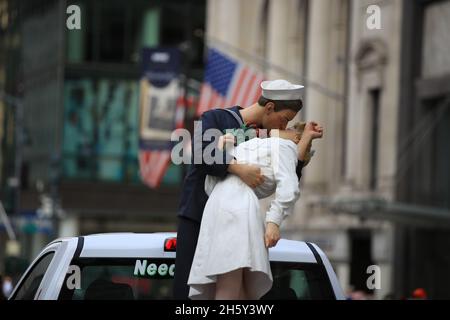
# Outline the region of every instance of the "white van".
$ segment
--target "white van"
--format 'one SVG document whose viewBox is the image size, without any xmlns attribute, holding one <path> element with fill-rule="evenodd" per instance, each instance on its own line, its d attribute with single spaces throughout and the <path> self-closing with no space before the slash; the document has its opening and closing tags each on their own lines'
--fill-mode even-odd
<svg viewBox="0 0 450 320">
<path fill-rule="evenodd" d="M 99 299 L 122 300 L 172 299 L 172 287 L 175 269 L 176 233 L 155 233 L 147 234 L 125 233 L 111 233 L 58 239 L 46 246 L 25 272 L 11 294 L 10 300 L 94 300 Z M 272 289 L 262 299 L 295 299 L 302 300 L 345 299 L 344 295 L 329 261 L 320 248 L 311 243 L 281 239 L 275 247 L 268 250 L 274 281 Z"/>
</svg>

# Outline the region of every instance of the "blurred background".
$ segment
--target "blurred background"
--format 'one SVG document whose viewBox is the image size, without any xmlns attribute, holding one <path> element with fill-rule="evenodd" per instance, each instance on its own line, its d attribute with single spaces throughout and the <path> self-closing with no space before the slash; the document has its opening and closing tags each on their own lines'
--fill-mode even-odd
<svg viewBox="0 0 450 320">
<path fill-rule="evenodd" d="M 191 131 L 205 71 L 207 48 L 213 48 L 263 73 L 267 79 L 283 78 L 306 86 L 305 105 L 298 118 L 319 121 L 325 128 L 325 138 L 313 145 L 316 152 L 312 162 L 303 170 L 302 193 L 294 214 L 282 227 L 283 238 L 316 242 L 327 254 L 345 291 L 350 295 L 373 299 L 408 298 L 419 287 L 424 298 L 450 299 L 450 18 L 450 1 L 404 0 L 130 0 L 124 1 L 0 0 L 0 274 L 10 277 L 14 283 L 32 260 L 47 243 L 57 237 L 120 231 L 140 232 L 175 231 L 177 207 L 187 165 L 169 165 L 158 188 L 149 188 L 142 182 L 139 170 L 139 81 L 141 77 L 141 49 L 156 47 L 177 47 L 182 54 L 181 77 L 185 94 L 192 98 L 185 106 L 184 126 Z M 377 265 L 381 274 L 381 289 L 367 289 L 367 267 Z M 81 29 L 68 29 L 69 5 L 77 5 L 81 11 Z"/>
</svg>

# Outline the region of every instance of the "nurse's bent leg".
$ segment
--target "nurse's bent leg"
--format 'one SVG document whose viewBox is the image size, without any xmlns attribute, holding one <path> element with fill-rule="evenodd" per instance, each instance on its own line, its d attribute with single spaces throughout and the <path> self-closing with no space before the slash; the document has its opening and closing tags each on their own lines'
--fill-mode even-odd
<svg viewBox="0 0 450 320">
<path fill-rule="evenodd" d="M 216 288 L 216 292 L 215 299 L 218 300 L 238 300 L 240 296 L 242 286 L 243 276 L 243 270 L 242 268 L 235 270 L 217 276 Z"/>
</svg>

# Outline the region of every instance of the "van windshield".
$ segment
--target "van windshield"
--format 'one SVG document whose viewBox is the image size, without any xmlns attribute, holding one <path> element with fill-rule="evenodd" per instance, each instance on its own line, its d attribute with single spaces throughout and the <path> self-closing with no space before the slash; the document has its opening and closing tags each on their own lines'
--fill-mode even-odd
<svg viewBox="0 0 450 320">
<path fill-rule="evenodd" d="M 163 300 L 172 299 L 172 290 L 175 267 L 175 259 L 117 258 L 80 258 L 73 261 L 64 282 L 59 296 L 59 300 Z M 333 292 L 326 273 L 316 264 L 309 264 L 278 262 L 272 262 L 271 266 L 274 281 L 272 289 L 261 299 L 269 299 L 273 300 L 284 299 L 300 300 L 335 299 Z"/>
</svg>

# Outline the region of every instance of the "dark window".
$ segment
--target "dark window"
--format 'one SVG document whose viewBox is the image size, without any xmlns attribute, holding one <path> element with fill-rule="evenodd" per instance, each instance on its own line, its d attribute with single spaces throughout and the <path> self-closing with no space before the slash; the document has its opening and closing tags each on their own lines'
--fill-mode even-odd
<svg viewBox="0 0 450 320">
<path fill-rule="evenodd" d="M 350 264 L 350 283 L 353 287 L 353 290 L 358 291 L 360 290 L 371 294 L 373 290 L 367 289 L 367 277 L 368 279 L 367 268 L 374 264 L 372 260 L 371 252 L 371 234 L 369 230 L 351 230 L 350 233 L 351 253 Z"/>
<path fill-rule="evenodd" d="M 335 296 L 331 284 L 324 268 L 316 264 L 306 264 L 283 262 L 271 262 L 271 268 L 274 282 L 272 288 L 261 300 L 334 300 Z"/>
<path fill-rule="evenodd" d="M 435 162 L 433 166 L 434 170 L 434 184 L 435 182 L 434 191 L 432 196 L 432 205 L 450 209 L 450 130 L 450 105 L 440 107 L 447 109 L 444 111 L 438 110 L 437 112 L 442 112 L 435 121 L 437 121 L 434 139 L 434 148 Z M 437 103 L 438 106 L 443 104 L 442 103 Z"/>
<path fill-rule="evenodd" d="M 44 255 L 33 267 L 21 283 L 19 288 L 15 296 L 11 299 L 16 300 L 33 300 L 35 295 L 44 276 L 54 256 L 55 252 L 51 252 Z"/>
<path fill-rule="evenodd" d="M 267 53 L 267 46 L 269 18 L 269 0 L 264 0 L 264 2 L 261 10 L 262 10 L 260 23 L 261 33 L 260 42 L 261 40 L 262 54 L 265 56 Z"/>
<path fill-rule="evenodd" d="M 125 30 L 127 21 L 126 20 L 127 16 L 125 12 L 129 11 L 124 6 L 110 5 L 109 4 L 101 7 L 101 14 L 99 24 L 99 28 L 100 36 L 97 38 L 100 40 L 99 57 L 101 61 L 105 62 L 124 61 Z M 107 4 L 106 2 L 101 4 Z"/>
<path fill-rule="evenodd" d="M 379 129 L 380 131 L 379 122 L 380 96 L 380 89 L 370 91 L 371 109 L 371 150 L 370 157 L 371 155 L 370 172 L 370 189 L 374 191 L 377 187 L 377 181 L 378 169 L 377 171 L 378 163 L 378 149 Z"/>
<path fill-rule="evenodd" d="M 92 62 L 109 63 L 138 63 L 142 47 L 163 46 L 175 46 L 181 48 L 188 57 L 188 61 L 194 71 L 203 67 L 203 32 L 205 24 L 205 1 L 184 2 L 180 1 L 172 2 L 152 2 L 129 0 L 125 5 L 123 1 L 116 0 L 102 1 L 79 0 L 77 1 L 69 1 L 68 5 L 75 4 L 81 8 L 81 30 L 66 30 L 67 58 L 68 63 Z"/>
<path fill-rule="evenodd" d="M 80 288 L 71 290 L 65 285 L 59 296 L 59 300 L 89 300 L 94 299 L 139 300 L 172 299 L 173 274 L 175 259 L 155 259 L 135 258 L 131 259 L 111 258 L 82 258 L 71 263 L 80 267 L 81 277 Z M 262 299 L 293 299 L 297 300 L 334 299 L 334 294 L 325 270 L 316 264 L 306 264 L 279 262 L 273 262 L 271 265 L 274 282 L 272 288 Z M 70 275 L 68 275 L 64 283 L 66 283 Z M 142 274 L 142 270 L 147 270 Z"/>
<path fill-rule="evenodd" d="M 149 300 L 170 299 L 172 295 L 173 277 L 175 259 L 151 259 L 141 258 L 129 259 L 117 258 L 113 259 L 109 258 L 83 258 L 72 262 L 72 265 L 77 265 L 80 269 L 80 287 L 70 290 L 67 286 L 63 286 L 59 298 L 61 300 Z M 68 275 L 64 283 L 68 283 L 70 275 Z"/>
</svg>

